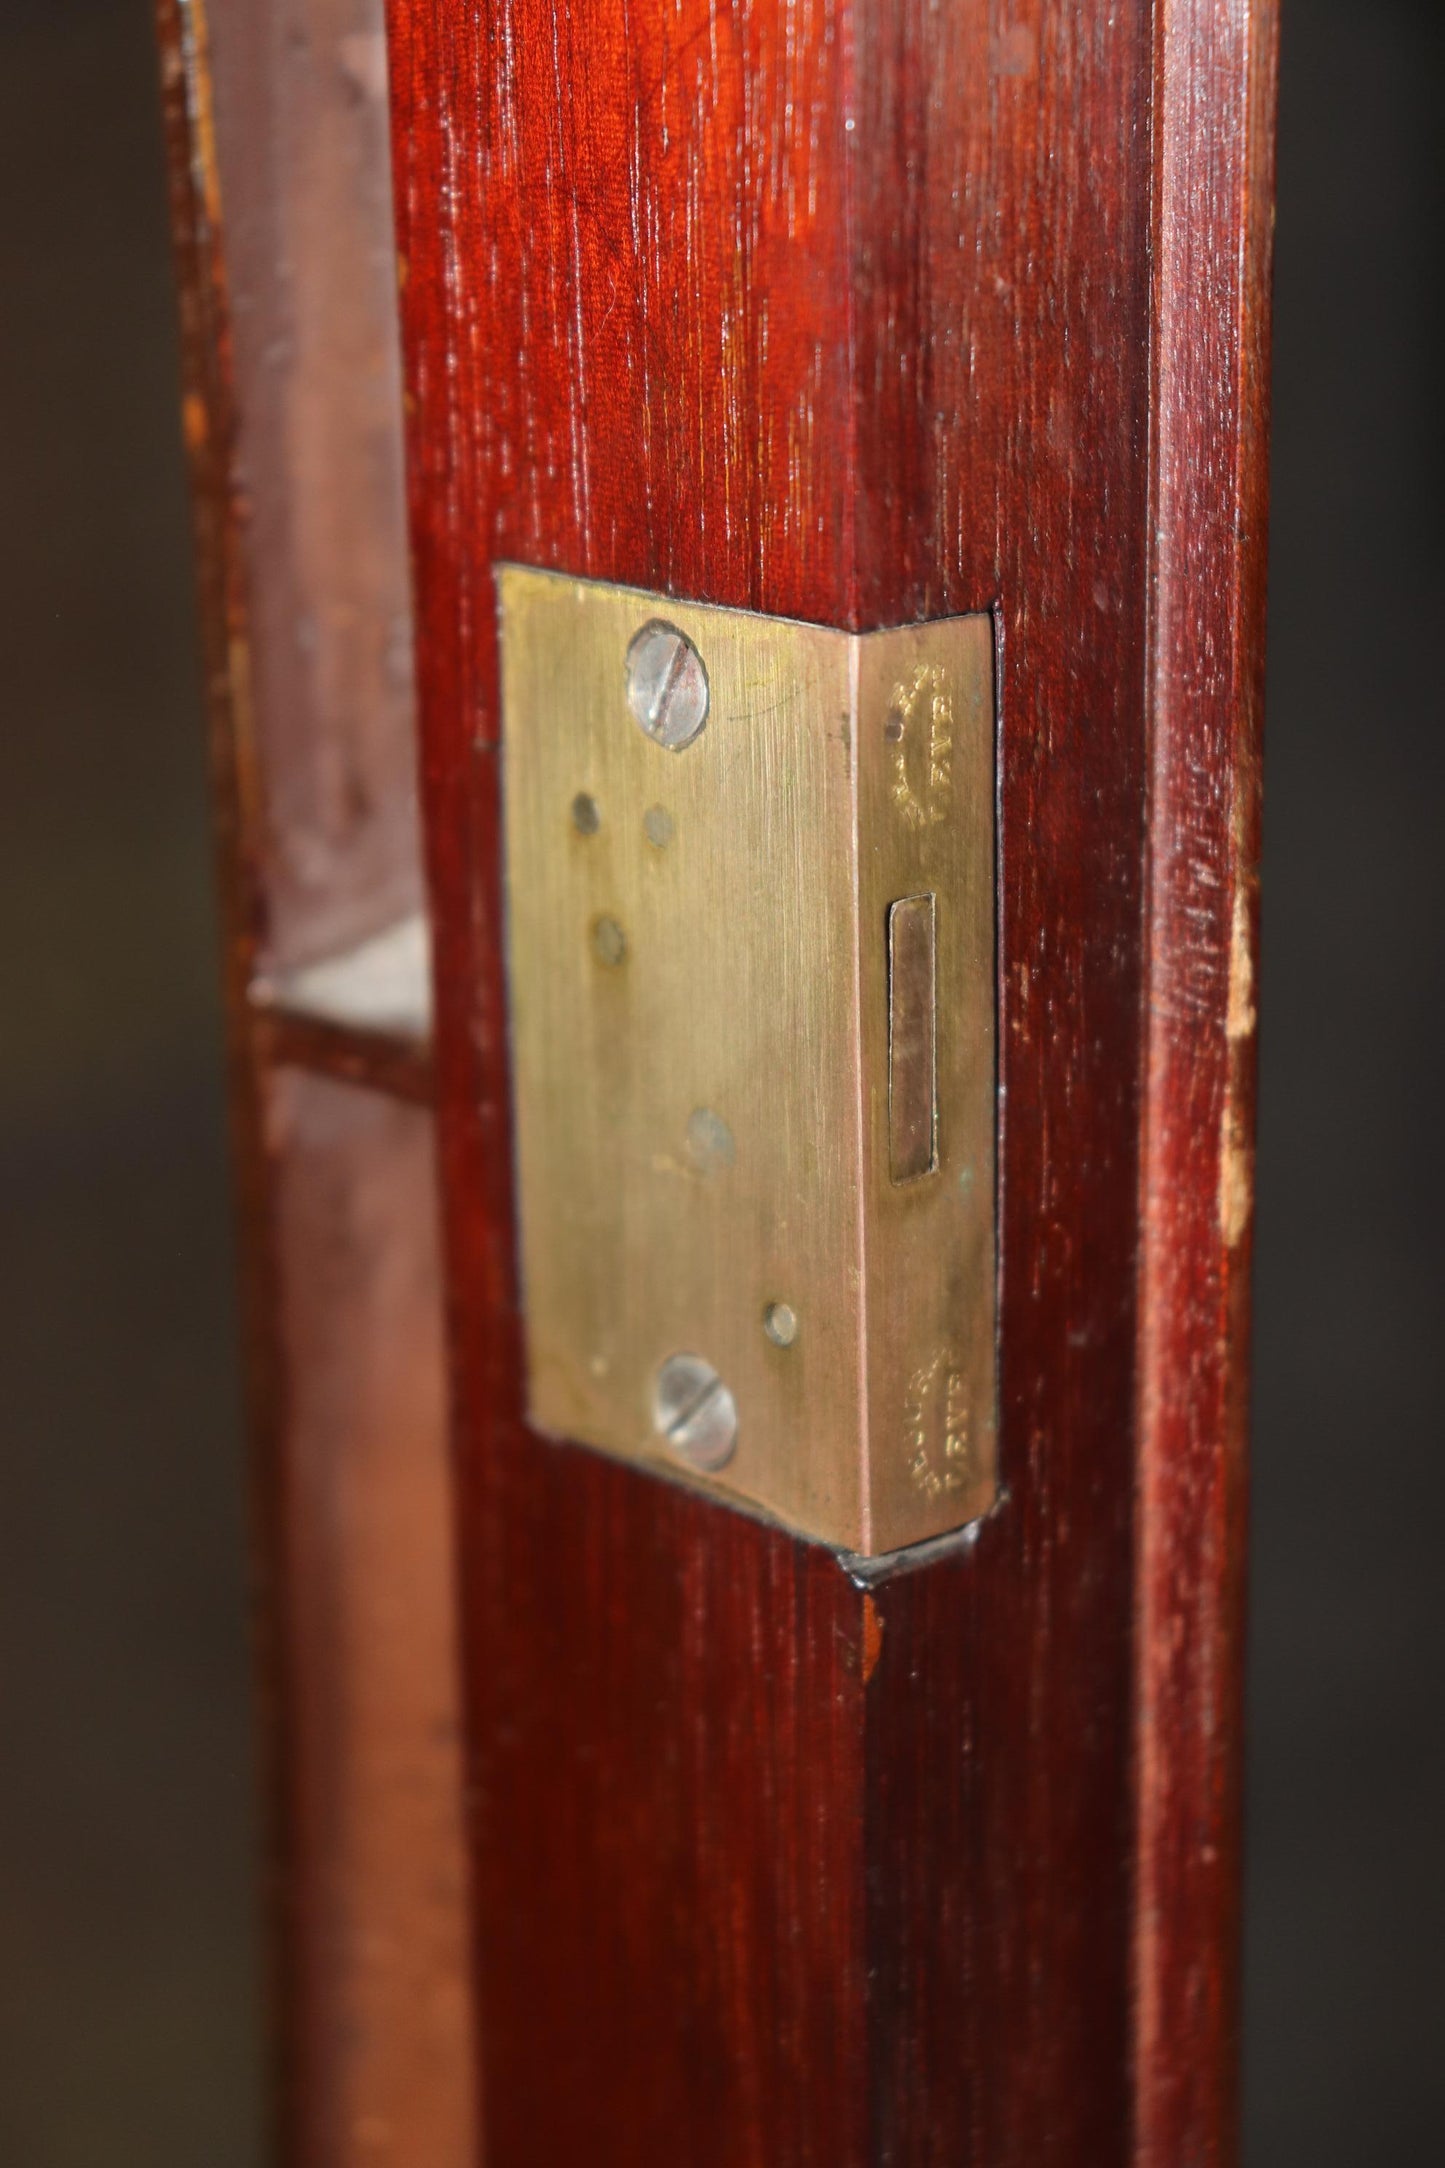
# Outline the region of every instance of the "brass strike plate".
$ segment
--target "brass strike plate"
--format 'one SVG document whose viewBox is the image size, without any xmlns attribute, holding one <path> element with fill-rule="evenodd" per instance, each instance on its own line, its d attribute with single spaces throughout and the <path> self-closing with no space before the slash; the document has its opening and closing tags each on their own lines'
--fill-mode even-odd
<svg viewBox="0 0 1445 2168">
<path fill-rule="evenodd" d="M 537 1428 L 676 1475 L 838 1547 L 874 1555 L 950 1531 L 983 1514 L 996 1494 L 995 885 L 993 656 L 990 620 L 978 615 L 861 636 L 506 566 L 498 574 L 502 644 L 506 879 L 519 1203 L 530 1419 Z"/>
</svg>

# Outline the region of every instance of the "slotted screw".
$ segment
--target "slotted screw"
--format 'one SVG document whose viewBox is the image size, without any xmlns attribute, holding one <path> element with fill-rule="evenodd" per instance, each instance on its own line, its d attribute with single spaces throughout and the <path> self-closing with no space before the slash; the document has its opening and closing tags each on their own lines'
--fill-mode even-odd
<svg viewBox="0 0 1445 2168">
<path fill-rule="evenodd" d="M 628 701 L 634 716 L 648 738 L 668 750 L 679 751 L 694 742 L 707 721 L 710 694 L 708 676 L 698 651 L 682 632 L 664 620 L 651 620 L 640 629 L 629 645 L 626 658 Z"/>
<path fill-rule="evenodd" d="M 737 1408 L 732 1394 L 711 1365 L 697 1355 L 679 1354 L 666 1359 L 658 1371 L 654 1389 L 654 1427 L 670 1446 L 693 1466 L 708 1473 L 720 1469 L 731 1458 L 737 1443 Z"/>
</svg>

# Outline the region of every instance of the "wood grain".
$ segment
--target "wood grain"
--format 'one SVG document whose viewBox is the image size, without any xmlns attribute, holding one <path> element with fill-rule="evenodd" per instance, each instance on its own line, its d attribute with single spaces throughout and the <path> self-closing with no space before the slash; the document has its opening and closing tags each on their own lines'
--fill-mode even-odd
<svg viewBox="0 0 1445 2168">
<path fill-rule="evenodd" d="M 1192 888 L 1208 891 L 1211 959 L 1250 854 L 1260 538 L 1263 146 L 1268 139 L 1270 11 L 1243 0 L 885 4 L 392 0 L 391 20 L 431 890 L 438 924 L 438 1069 L 461 1440 L 488 2159 L 502 2167 L 561 2162 L 1098 2164 L 1228 2159 L 1232 2149 L 1233 1701 L 1208 1690 L 1237 1667 L 1237 1449 L 1244 1250 L 1220 1277 L 1220 1138 L 1248 1136 L 1247 1055 L 1223 1086 L 1230 979 L 1203 971 L 1193 1008 L 1169 1003 L 1200 953 Z M 868 1589 L 829 1556 L 523 1429 L 498 859 L 498 695 L 491 565 L 503 558 L 856 628 L 992 607 L 1001 644 L 1001 1443 L 1006 1498 L 970 1546 Z M 1210 1143 L 1173 1150 L 1194 1061 L 1204 1062 Z M 1164 1660 L 1176 1618 L 1202 1636 L 1182 1668 Z M 1216 1790 L 1201 1842 L 1190 1789 L 1205 1767 Z M 1188 1470 L 1168 1469 L 1185 1403 Z"/>
<path fill-rule="evenodd" d="M 1232 2160 L 1238 2100 L 1247 1389 L 1257 1014 L 1258 879 L 1266 553 L 1269 311 L 1273 225 L 1277 25 L 1274 1 L 1166 0 L 1156 28 L 1153 424 L 1146 1128 L 1143 1152 L 1136 1657 L 1138 1762 L 1137 2125 L 1141 2161 Z"/>
</svg>

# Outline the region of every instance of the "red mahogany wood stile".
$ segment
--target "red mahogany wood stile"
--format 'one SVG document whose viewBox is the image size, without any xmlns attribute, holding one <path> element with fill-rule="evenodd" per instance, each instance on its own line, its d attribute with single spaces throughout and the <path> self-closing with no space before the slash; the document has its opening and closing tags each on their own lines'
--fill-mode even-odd
<svg viewBox="0 0 1445 2168">
<path fill-rule="evenodd" d="M 1247 1392 L 1256 1040 L 1256 969 L 1269 414 L 1269 285 L 1274 202 L 1275 14 L 1273 4 L 1231 8 L 1213 0 L 1164 0 L 1156 32 L 1151 527 L 1149 890 L 1146 923 L 1146 1087 L 1141 1170 L 1141 1298 L 1136 1556 L 1137 1804 L 1137 2104 L 1139 2156 L 1150 2163 L 1189 2159 L 1212 2132 L 1221 2153 L 1231 2146 L 1237 2110 Z"/>
<path fill-rule="evenodd" d="M 910 5 L 393 5 L 392 66 L 430 871 L 438 934 L 440 1112 L 460 1426 L 487 2143 L 496 2161 L 1174 2162 L 1232 2156 L 1237 1769 L 1238 1517 L 1251 957 L 1273 18 L 1266 4 Z M 1000 652 L 1001 1450 L 1006 1499 L 969 1546 L 861 1588 L 829 1554 L 524 1431 L 521 1404 L 500 902 L 494 563 L 507 559 L 860 629 L 991 606 Z"/>
<path fill-rule="evenodd" d="M 225 0 L 159 0 L 227 923 L 227 969 L 254 1412 L 285 2158 L 296 2163 L 614 2163 L 1225 2164 L 1235 2156 L 1241 1611 L 1275 23 L 1273 0 L 626 0 L 388 0 L 427 849 L 439 1009 L 435 1060 L 417 992 L 378 1024 L 376 980 L 421 958 L 380 0 Z M 999 696 L 1000 1503 L 968 1538 L 870 1569 L 593 1455 L 526 1432 L 504 986 L 495 565 L 506 560 L 859 631 L 991 610 Z M 454 1690 L 433 1128 L 439 1130 L 457 1445 L 484 2129 L 475 2133 Z"/>
<path fill-rule="evenodd" d="M 429 875 L 437 940 L 437 1073 L 459 1448 L 486 2158 L 500 2168 L 571 2162 L 1063 2164 L 1225 2162 L 1234 2157 L 1241 1488 L 1274 19 L 1268 0 L 965 0 L 936 11 L 902 0 L 721 7 L 698 0 L 390 0 L 391 60 Z M 523 1418 L 502 937 L 495 564 L 507 560 L 860 630 L 992 608 L 999 650 L 1001 1502 L 971 1540 L 882 1576 L 595 1456 L 529 1436 Z"/>
</svg>

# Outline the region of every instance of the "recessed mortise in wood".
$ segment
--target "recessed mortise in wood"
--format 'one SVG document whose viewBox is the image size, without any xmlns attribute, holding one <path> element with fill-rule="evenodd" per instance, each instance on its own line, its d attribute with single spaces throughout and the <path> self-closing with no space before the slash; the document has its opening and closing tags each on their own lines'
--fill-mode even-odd
<svg viewBox="0 0 1445 2168">
<path fill-rule="evenodd" d="M 499 570 L 512 1058 L 529 1410 L 534 1428 L 664 1471 L 854 1553 L 881 1554 L 977 1519 L 995 1497 L 995 1042 L 993 637 L 982 615 L 860 636 L 507 566 Z"/>
</svg>

